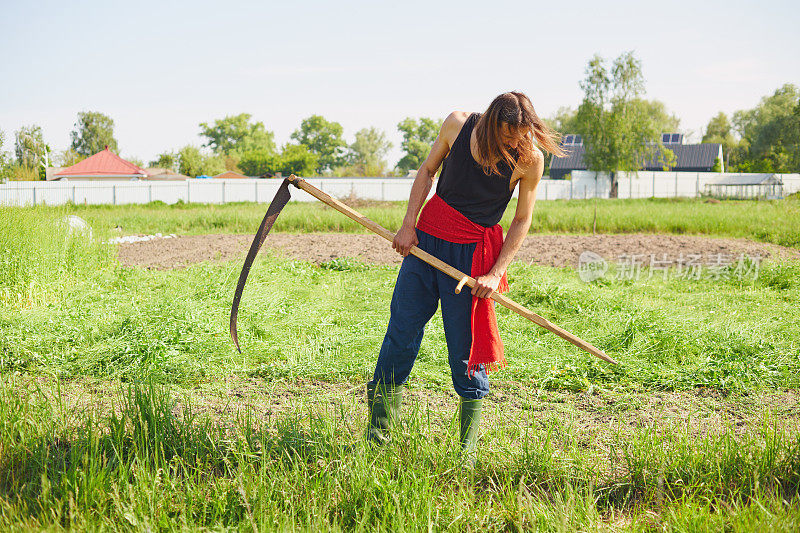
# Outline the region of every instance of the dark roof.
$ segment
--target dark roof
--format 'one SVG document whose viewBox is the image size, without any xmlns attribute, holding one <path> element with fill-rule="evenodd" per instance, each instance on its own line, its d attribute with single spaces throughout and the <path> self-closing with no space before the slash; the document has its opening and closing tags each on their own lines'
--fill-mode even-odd
<svg viewBox="0 0 800 533">
<path fill-rule="evenodd" d="M 716 159 L 719 155 L 720 144 L 716 143 L 704 143 L 702 144 L 668 145 L 668 148 L 674 152 L 676 157 L 676 163 L 673 168 L 679 169 L 684 168 L 697 168 L 712 167 Z"/>
<path fill-rule="evenodd" d="M 562 146 L 567 153 L 564 157 L 552 156 L 550 169 L 579 170 L 586 170 L 586 166 L 584 160 L 584 156 L 585 150 L 583 146 Z"/>
<path fill-rule="evenodd" d="M 716 143 L 703 143 L 701 144 L 671 144 L 665 146 L 674 152 L 676 160 L 673 170 L 704 168 L 711 168 L 719 154 L 720 144 Z M 565 146 L 564 149 L 569 153 L 563 157 L 553 157 L 550 168 L 554 170 L 587 170 L 584 158 L 585 146 Z M 646 170 L 661 170 L 661 167 L 651 163 L 646 166 Z"/>
</svg>

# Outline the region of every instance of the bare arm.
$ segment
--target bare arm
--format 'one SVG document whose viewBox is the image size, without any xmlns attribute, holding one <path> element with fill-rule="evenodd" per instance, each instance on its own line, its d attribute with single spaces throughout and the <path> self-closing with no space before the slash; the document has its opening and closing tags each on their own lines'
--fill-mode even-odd
<svg viewBox="0 0 800 533">
<path fill-rule="evenodd" d="M 402 224 L 393 241 L 392 247 L 405 257 L 410 251 L 411 247 L 418 244 L 415 228 L 419 213 L 430 191 L 436 173 L 450 149 L 453 132 L 459 130 L 463 120 L 459 121 L 454 111 L 446 118 L 429 154 L 420 167 L 411 188 L 407 211 Z"/>
<path fill-rule="evenodd" d="M 524 167 L 520 166 L 521 176 L 519 186 L 519 195 L 516 210 L 499 255 L 492 269 L 485 275 L 477 278 L 472 294 L 480 297 L 487 298 L 496 290 L 502 276 L 516 254 L 529 230 L 532 219 L 532 214 L 535 202 L 536 190 L 543 173 L 543 158 L 540 154 L 531 166 Z"/>
<path fill-rule="evenodd" d="M 417 173 L 411 189 L 406 214 L 403 221 L 403 225 L 407 225 L 415 227 L 418 216 L 432 186 L 436 170 L 431 171 L 423 164 Z"/>
</svg>

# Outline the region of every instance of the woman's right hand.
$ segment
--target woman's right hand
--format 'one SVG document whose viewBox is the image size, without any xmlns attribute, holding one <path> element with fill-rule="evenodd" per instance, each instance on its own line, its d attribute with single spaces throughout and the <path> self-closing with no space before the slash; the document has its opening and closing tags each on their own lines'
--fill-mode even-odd
<svg viewBox="0 0 800 533">
<path fill-rule="evenodd" d="M 413 246 L 417 245 L 419 241 L 417 237 L 415 227 L 407 224 L 403 224 L 393 239 L 392 246 L 395 250 L 403 256 L 407 256 Z"/>
</svg>

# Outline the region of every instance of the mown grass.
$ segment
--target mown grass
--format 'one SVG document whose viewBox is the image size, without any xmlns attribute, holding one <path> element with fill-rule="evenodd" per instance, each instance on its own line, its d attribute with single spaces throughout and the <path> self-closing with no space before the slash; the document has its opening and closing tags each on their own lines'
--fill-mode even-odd
<svg viewBox="0 0 800 533">
<path fill-rule="evenodd" d="M 155 272 L 111 266 L 86 272 L 82 279 L 58 284 L 58 292 L 43 292 L 4 308 L 0 317 L 1 370 L 54 373 L 65 378 L 80 376 L 131 379 L 149 375 L 165 382 L 191 384 L 234 373 L 270 378 L 307 377 L 342 380 L 364 380 L 370 376 L 386 325 L 397 266 L 368 267 L 352 260 L 320 265 L 263 255 L 255 264 L 245 291 L 239 317 L 239 333 L 244 351 L 238 355 L 230 341 L 226 324 L 240 264 L 200 264 L 184 270 Z M 608 280 L 586 285 L 573 270 L 515 264 L 510 270 L 512 298 L 595 345 L 624 364 L 612 368 L 516 314 L 498 306 L 498 318 L 510 366 L 501 375 L 545 389 L 586 390 L 593 386 L 633 388 L 639 390 L 683 390 L 701 386 L 724 391 L 739 391 L 759 387 L 795 387 L 800 381 L 800 337 L 795 320 L 800 291 L 800 265 L 763 263 L 758 279 L 727 280 Z M 427 328 L 414 376 L 428 386 L 449 388 L 445 338 L 439 311 Z"/>
<path fill-rule="evenodd" d="M 233 376 L 265 382 L 312 378 L 357 389 L 370 377 L 388 319 L 388 305 L 397 272 L 396 266 L 373 267 L 346 258 L 320 265 L 263 255 L 255 264 L 240 309 L 241 355 L 233 349 L 226 329 L 238 264 L 200 264 L 181 271 L 149 271 L 119 267 L 107 246 L 53 228 L 60 212 L 17 210 L 0 225 L 3 260 L 0 277 L 0 529 L 75 529 L 410 530 L 542 530 L 651 529 L 706 530 L 797 529 L 799 521 L 800 447 L 797 429 L 765 413 L 761 427 L 743 433 L 733 428 L 700 436 L 681 427 L 636 427 L 617 433 L 609 421 L 610 441 L 573 439 L 569 421 L 554 419 L 531 424 L 512 419 L 487 431 L 476 471 L 464 471 L 458 464 L 454 428 L 438 426 L 420 406 L 407 413 L 393 445 L 381 450 L 367 449 L 359 438 L 365 419 L 354 400 L 327 407 L 307 405 L 263 420 L 244 407 L 222 417 L 198 412 L 179 393 L 199 384 L 220 383 Z M 800 264 L 764 262 L 757 278 L 721 280 L 652 279 L 582 282 L 573 270 L 515 264 L 510 271 L 511 297 L 603 349 L 623 364 L 612 368 L 500 306 L 497 314 L 510 366 L 493 376 L 533 389 L 584 392 L 604 390 L 626 393 L 704 389 L 728 395 L 799 387 L 800 338 L 795 319 L 800 296 Z M 408 389 L 434 393 L 451 390 L 441 316 L 438 312 L 428 327 Z M 112 409 L 82 412 L 59 393 L 58 384 L 89 377 L 121 387 Z"/>
<path fill-rule="evenodd" d="M 601 233 L 657 233 L 690 234 L 724 237 L 739 237 L 794 247 L 800 246 L 800 197 L 795 195 L 783 200 L 765 201 L 726 201 L 716 204 L 705 203 L 702 199 L 666 199 L 598 200 L 597 231 Z M 266 209 L 266 204 L 242 203 L 218 205 L 153 203 L 149 205 L 40 207 L 32 208 L 35 213 L 73 213 L 86 219 L 103 235 L 111 235 L 119 225 L 123 233 L 165 234 L 254 233 Z M 569 201 L 537 201 L 530 231 L 534 233 L 591 233 L 595 204 L 593 200 L 573 200 Z M 291 201 L 278 219 L 273 231 L 294 232 L 308 232 L 325 231 L 366 233 L 367 229 L 320 202 L 309 204 Z M 376 202 L 357 208 L 367 217 L 392 230 L 399 228 L 406 210 L 405 202 Z M 507 230 L 516 207 L 516 200 L 511 201 L 501 223 Z"/>
</svg>

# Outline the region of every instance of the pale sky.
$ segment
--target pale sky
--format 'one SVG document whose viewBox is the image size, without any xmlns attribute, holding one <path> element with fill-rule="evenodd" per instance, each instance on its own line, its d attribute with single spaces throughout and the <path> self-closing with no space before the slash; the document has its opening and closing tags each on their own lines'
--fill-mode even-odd
<svg viewBox="0 0 800 533">
<path fill-rule="evenodd" d="M 6 133 L 6 150 L 13 150 L 13 132 L 23 125 L 42 125 L 46 142 L 59 151 L 69 147 L 69 135 L 79 111 L 100 111 L 113 117 L 121 154 L 147 162 L 161 152 L 200 142 L 198 123 L 247 111 L 274 133 L 278 144 L 286 143 L 303 118 L 316 113 L 341 123 L 349 143 L 358 129 L 374 125 L 384 130 L 394 145 L 388 161 L 393 166 L 401 156 L 397 123 L 409 116 L 442 118 L 452 110 L 483 111 L 495 95 L 511 89 L 526 92 L 540 116 L 547 117 L 561 106 L 578 107 L 582 94 L 578 85 L 588 61 L 596 52 L 609 60 L 630 49 L 642 60 L 648 98 L 662 100 L 681 120 L 681 131 L 698 134 L 716 112 L 750 108 L 787 81 L 800 86 L 800 5 L 795 1 L 610 1 L 529 2 L 484 1 L 324 2 L 316 1 L 246 2 L 92 1 L 28 2 L 0 0 L 0 129 Z"/>
</svg>

